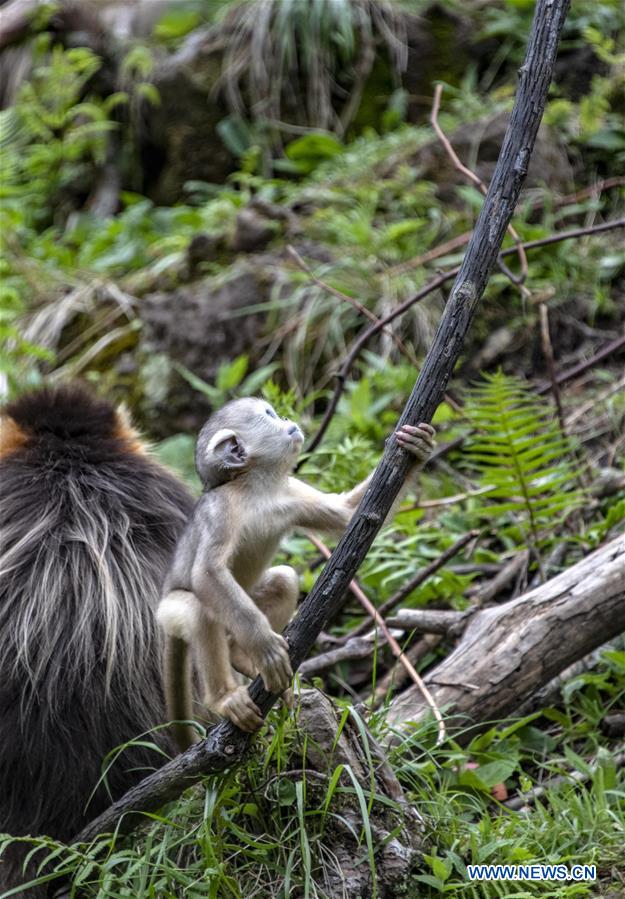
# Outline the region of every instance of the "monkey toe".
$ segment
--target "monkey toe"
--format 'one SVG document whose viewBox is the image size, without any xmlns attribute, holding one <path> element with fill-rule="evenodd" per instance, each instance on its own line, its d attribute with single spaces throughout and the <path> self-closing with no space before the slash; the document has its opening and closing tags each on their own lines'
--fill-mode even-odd
<svg viewBox="0 0 625 899">
<path fill-rule="evenodd" d="M 293 689 L 289 687 L 282 693 L 281 700 L 285 707 L 291 711 L 295 708 L 295 701 Z"/>
<path fill-rule="evenodd" d="M 266 690 L 270 693 L 280 694 L 287 688 L 290 678 L 284 671 L 270 671 L 261 672 L 261 676 Z"/>
<path fill-rule="evenodd" d="M 230 720 L 242 730 L 246 732 L 254 732 L 262 726 L 263 718 L 259 708 L 256 705 L 251 698 L 246 687 L 239 687 L 228 696 L 221 704 L 221 713 Z"/>
<path fill-rule="evenodd" d="M 262 656 L 258 669 L 268 692 L 281 694 L 289 685 L 292 675 L 292 670 L 288 650 L 288 645 L 282 636 L 273 633 L 271 641 Z"/>
</svg>

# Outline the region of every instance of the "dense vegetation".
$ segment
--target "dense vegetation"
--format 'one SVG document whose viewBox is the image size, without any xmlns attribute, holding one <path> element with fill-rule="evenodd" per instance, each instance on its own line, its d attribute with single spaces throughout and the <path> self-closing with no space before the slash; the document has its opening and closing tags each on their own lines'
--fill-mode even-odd
<svg viewBox="0 0 625 899">
<path fill-rule="evenodd" d="M 483 195 L 450 165 L 427 121 L 428 111 L 411 113 L 408 93 L 397 86 L 381 111 L 368 93 L 341 133 L 331 122 L 276 135 L 254 116 L 228 111 L 218 130 L 235 164 L 221 184 L 190 179 L 173 204 L 162 206 L 141 173 L 142 122 L 162 102 L 152 76 L 157 50 L 173 54 L 192 30 L 218 13 L 201 2 L 183 5 L 162 18 L 151 41 L 127 47 L 118 66 L 124 78 L 108 93 L 96 85 L 102 59 L 89 47 L 61 48 L 44 32 L 35 39 L 33 73 L 0 116 L 2 251 L 0 263 L 0 364 L 5 392 L 11 396 L 48 379 L 79 376 L 126 403 L 155 443 L 155 452 L 197 489 L 192 463 L 194 428 L 206 410 L 236 396 L 260 393 L 314 434 L 335 384 L 334 376 L 360 331 L 458 263 Z M 592 234 L 592 226 L 622 216 L 625 178 L 625 14 L 619 2 L 578 2 L 570 14 L 562 50 L 571 60 L 554 83 L 534 170 L 513 223 L 521 242 L 533 242 L 576 227 L 589 234 L 528 250 L 528 273 L 521 287 L 504 267 L 494 273 L 451 389 L 435 418 L 440 443 L 452 447 L 424 472 L 421 488 L 379 537 L 359 573 L 359 585 L 377 606 L 470 531 L 475 537 L 403 600 L 402 608 L 465 609 L 503 564 L 527 549 L 526 563 L 496 599 L 505 600 L 563 569 L 625 528 L 625 383 L 622 376 L 623 347 L 563 383 L 555 408 L 538 309 L 546 303 L 558 372 L 567 371 L 622 335 L 625 318 L 625 254 L 622 229 Z M 612 737 L 606 720 L 625 703 L 625 646 L 616 642 L 577 671 L 539 710 L 494 723 L 466 743 L 460 736 L 436 747 L 436 728 L 430 720 L 389 750 L 388 759 L 407 796 L 422 817 L 427 847 L 422 868 L 394 896 L 625 896 L 625 782 L 621 736 Z M 31 841 L 89 896 L 170 897 L 327 896 L 335 837 L 345 825 L 334 803 L 338 793 L 351 797 L 359 818 L 357 841 L 375 882 L 376 849 L 368 821 L 377 797 L 354 776 L 346 787 L 339 768 L 310 773 L 296 715 L 275 709 L 243 767 L 189 790 L 133 837 L 66 849 L 45 838 Z M 357 355 L 322 445 L 304 461 L 301 475 L 325 490 L 343 490 L 370 471 L 397 419 L 440 316 L 445 294 L 438 289 L 411 307 Z M 489 177 L 473 136 L 509 112 L 533 5 L 523 0 L 469 5 L 470 44 L 496 48 L 458 73 L 434 66 L 432 78 L 445 83 L 440 124 L 466 165 Z M 383 743 L 390 733 L 384 710 L 402 679 L 383 640 L 363 657 L 342 661 L 315 680 L 336 702 L 342 716 Z M 211 315 L 211 296 L 234 290 L 231 320 L 254 323 L 247 344 L 215 353 L 205 362 L 158 337 L 149 309 L 164 292 L 173 318 L 190 297 L 200 296 L 197 315 Z M 598 883 L 470 883 L 466 864 L 521 862 L 597 864 Z M 106 167 L 112 134 L 123 163 L 118 210 L 104 219 L 87 208 L 94 174 Z M 345 4 L 327 4 L 335 51 L 348 69 L 359 36 Z M 320 568 L 317 553 L 305 536 L 295 535 L 282 548 L 308 592 Z M 365 615 L 351 596 L 318 652 L 353 632 Z M 413 660 L 425 671 L 450 650 L 451 638 L 422 640 Z M 305 39 L 297 4 L 283 2 L 282 47 Z M 256 288 L 241 299 L 231 285 L 250 272 Z M 517 808 L 504 805 L 501 783 L 510 797 L 531 797 Z M 247 246 L 241 236 L 245 212 L 254 235 Z M 416 646 L 414 634 L 401 633 L 405 648 Z M 512 254 L 505 261 L 518 276 L 519 260 Z M 120 759 L 105 759 L 102 777 Z"/>
</svg>

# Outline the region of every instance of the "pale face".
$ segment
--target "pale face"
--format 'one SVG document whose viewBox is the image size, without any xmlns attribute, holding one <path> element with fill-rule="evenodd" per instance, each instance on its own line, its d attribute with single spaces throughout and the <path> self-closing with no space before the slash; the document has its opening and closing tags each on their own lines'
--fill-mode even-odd
<svg viewBox="0 0 625 899">
<path fill-rule="evenodd" d="M 210 480 L 213 467 L 228 468 L 228 461 L 224 449 L 228 441 L 235 453 L 230 455 L 234 464 L 232 470 L 236 468 L 236 452 L 241 456 L 241 471 L 256 468 L 269 472 L 283 473 L 292 467 L 303 445 L 304 434 L 296 422 L 280 418 L 270 404 L 258 398 L 245 398 L 230 402 L 210 418 L 200 433 L 196 453 L 196 459 L 200 475 L 206 484 Z"/>
</svg>

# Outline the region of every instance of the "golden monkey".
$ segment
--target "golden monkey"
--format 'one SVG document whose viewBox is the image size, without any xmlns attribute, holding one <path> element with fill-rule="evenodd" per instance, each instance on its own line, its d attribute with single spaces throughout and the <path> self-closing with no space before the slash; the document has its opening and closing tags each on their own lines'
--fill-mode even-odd
<svg viewBox="0 0 625 899">
<path fill-rule="evenodd" d="M 309 528 L 338 536 L 345 529 L 367 488 L 369 478 L 346 493 L 328 495 L 289 475 L 305 439 L 297 424 L 280 418 L 267 402 L 248 397 L 230 402 L 208 420 L 200 432 L 196 449 L 196 467 L 205 489 L 179 542 L 165 582 L 157 617 L 166 634 L 164 681 L 169 718 L 179 721 L 192 718 L 192 677 L 190 648 L 200 681 L 203 703 L 210 711 L 226 717 L 246 731 L 255 731 L 262 723 L 262 715 L 244 686 L 237 683 L 233 668 L 250 677 L 260 674 L 268 691 L 279 694 L 287 688 L 292 675 L 287 645 L 280 633 L 294 613 L 298 595 L 298 578 L 289 566 L 270 566 L 282 538 L 294 528 Z M 433 448 L 434 428 L 424 423 L 416 427 L 405 425 L 394 434 L 399 444 L 415 456 L 413 476 L 428 458 Z M 180 724 L 176 726 L 176 741 L 184 749 L 195 740 L 191 726 Z"/>
<path fill-rule="evenodd" d="M 0 410 L 0 829 L 15 836 L 46 834 L 56 840 L 68 841 L 88 822 L 139 781 L 146 770 L 160 764 L 172 745 L 161 729 L 149 737 L 163 752 L 151 749 L 145 741 L 130 742 L 159 723 L 165 712 L 161 686 L 160 638 L 154 615 L 168 563 L 193 509 L 193 497 L 181 483 L 152 459 L 122 412 L 79 383 L 70 383 L 26 393 Z M 33 846 L 16 842 L 5 848 L 0 859 L 0 896 L 40 873 L 38 856 L 24 867 Z M 101 777 L 103 758 L 124 743 L 123 757 L 107 771 L 106 784 Z M 44 886 L 23 891 L 31 899 L 49 894 Z"/>
</svg>

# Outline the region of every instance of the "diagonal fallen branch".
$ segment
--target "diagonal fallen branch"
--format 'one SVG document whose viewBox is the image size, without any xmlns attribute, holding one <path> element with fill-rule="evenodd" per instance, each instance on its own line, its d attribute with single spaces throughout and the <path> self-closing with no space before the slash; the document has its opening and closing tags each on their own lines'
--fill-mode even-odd
<svg viewBox="0 0 625 899">
<path fill-rule="evenodd" d="M 497 721 L 517 711 L 530 695 L 570 665 L 625 630 L 625 535 L 620 535 L 547 582 L 500 606 L 492 606 L 474 614 L 458 645 L 436 668 L 426 674 L 424 679 L 438 706 L 446 711 L 448 728 L 465 727 L 464 733 L 456 738 L 463 742 L 489 722 Z M 387 720 L 400 728 L 430 713 L 417 688 L 410 687 L 391 703 Z"/>
<path fill-rule="evenodd" d="M 570 0 L 537 0 L 525 61 L 519 72 L 519 88 L 493 177 L 464 259 L 453 286 L 434 340 L 399 423 L 415 424 L 430 420 L 442 397 L 462 348 L 462 344 L 498 254 L 525 178 L 553 72 L 559 38 Z M 303 661 L 326 622 L 339 610 L 348 586 L 369 549 L 405 479 L 411 459 L 394 441 L 388 441 L 382 460 L 357 511 L 324 570 L 285 633 L 294 669 Z M 76 841 L 87 841 L 106 831 L 129 832 L 143 820 L 143 812 L 153 812 L 206 774 L 222 771 L 241 759 L 249 739 L 228 721 L 214 728 L 205 739 L 140 782 L 76 836 Z M 265 715 L 278 698 L 266 692 L 259 677 L 250 686 L 250 694 Z"/>
</svg>

